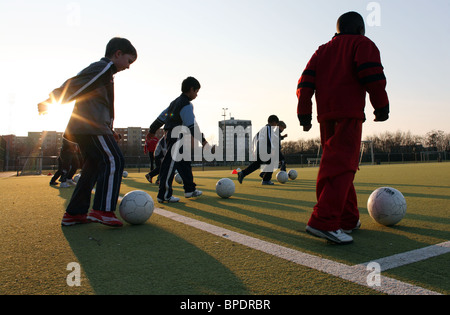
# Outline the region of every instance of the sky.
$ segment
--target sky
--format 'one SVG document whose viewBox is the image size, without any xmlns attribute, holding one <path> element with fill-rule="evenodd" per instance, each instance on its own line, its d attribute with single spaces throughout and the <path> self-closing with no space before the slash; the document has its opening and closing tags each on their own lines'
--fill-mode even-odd
<svg viewBox="0 0 450 315">
<path fill-rule="evenodd" d="M 211 144 L 218 142 L 218 121 L 222 120 L 225 108 L 226 117 L 252 121 L 254 133 L 265 125 L 269 115 L 275 114 L 287 124 L 288 141 L 319 137 L 319 126 L 314 118 L 313 129 L 308 133 L 303 133 L 296 116 L 297 103 L 296 92 L 297 82 L 307 63 L 318 47 L 332 39 L 336 31 L 336 21 L 341 14 L 350 11 L 358 11 L 366 19 L 366 35 L 379 47 L 388 82 L 387 88 L 391 107 L 391 119 L 384 123 L 373 123 L 373 110 L 369 101 L 366 107 L 367 121 L 364 126 L 363 137 L 389 132 L 408 131 L 415 135 L 423 135 L 432 130 L 450 131 L 450 104 L 448 95 L 450 66 L 450 0 L 388 0 L 382 1 L 346 0 L 148 0 L 144 1 L 88 0 L 73 1 L 55 0 L 1 0 L 0 5 L 0 74 L 0 134 L 14 134 L 25 137 L 29 131 L 64 131 L 74 104 L 57 105 L 48 115 L 38 116 L 37 104 L 47 99 L 51 91 L 92 63 L 103 57 L 107 42 L 113 37 L 118 36 L 128 38 L 138 50 L 138 59 L 129 69 L 115 75 L 115 127 L 148 127 L 165 108 L 181 93 L 181 81 L 190 75 L 196 77 L 202 86 L 197 99 L 193 101 L 197 122 Z"/>
</svg>

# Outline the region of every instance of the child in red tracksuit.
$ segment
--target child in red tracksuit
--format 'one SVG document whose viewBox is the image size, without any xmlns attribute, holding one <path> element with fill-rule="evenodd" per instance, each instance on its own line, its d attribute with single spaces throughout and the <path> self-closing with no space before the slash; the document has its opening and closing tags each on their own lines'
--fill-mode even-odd
<svg viewBox="0 0 450 315">
<path fill-rule="evenodd" d="M 337 24 L 337 34 L 332 40 L 318 49 L 309 62 L 300 79 L 297 91 L 298 101 L 298 118 L 306 133 L 312 128 L 312 96 L 316 94 L 317 113 L 320 129 L 323 152 L 316 187 L 317 203 L 305 231 L 313 235 L 340 244 L 352 243 L 353 239 L 348 233 L 360 226 L 357 198 L 353 182 L 358 167 L 363 123 L 365 119 L 365 106 L 366 92 L 369 93 L 371 103 L 375 110 L 375 121 L 386 121 L 389 117 L 389 102 L 386 90 L 386 78 L 384 74 L 379 50 L 373 42 L 365 36 L 365 27 L 363 18 L 357 12 L 348 12 L 340 17 Z"/>
</svg>

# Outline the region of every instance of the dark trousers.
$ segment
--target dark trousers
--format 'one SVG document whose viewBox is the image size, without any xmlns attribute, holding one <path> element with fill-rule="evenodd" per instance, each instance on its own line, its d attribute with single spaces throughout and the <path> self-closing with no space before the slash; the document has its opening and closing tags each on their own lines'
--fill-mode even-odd
<svg viewBox="0 0 450 315">
<path fill-rule="evenodd" d="M 115 211 L 118 200 L 125 161 L 122 153 L 117 143 L 112 135 L 76 135 L 75 139 L 79 146 L 84 162 L 82 169 L 81 175 L 68 206 L 66 212 L 72 215 L 85 214 L 89 211 L 92 190 L 96 185 L 93 207 L 94 210 L 108 211 Z"/>
<path fill-rule="evenodd" d="M 186 160 L 177 161 L 177 155 L 180 152 L 174 152 L 172 155 L 172 149 L 176 143 L 177 143 L 178 139 L 172 139 L 169 132 L 168 136 L 167 153 L 161 163 L 159 191 L 158 192 L 157 198 L 161 200 L 167 200 L 172 196 L 173 192 L 172 186 L 175 173 L 175 170 L 177 170 L 183 180 L 184 188 L 185 193 L 192 192 L 196 190 L 196 184 L 194 183 L 191 164 L 191 161 L 184 161 Z M 176 156 L 171 156 L 174 154 Z"/>
<path fill-rule="evenodd" d="M 162 158 L 156 157 L 155 158 L 155 163 L 156 167 L 151 170 L 148 174 L 150 178 L 151 178 L 160 174 L 161 166 L 162 162 Z"/>
<path fill-rule="evenodd" d="M 154 152 L 149 152 L 148 155 L 149 153 L 150 165 L 150 172 L 154 170 L 155 168 L 155 161 Z"/>
<path fill-rule="evenodd" d="M 245 169 L 241 172 L 245 175 L 243 176 L 247 176 L 249 175 L 255 171 L 259 169 L 260 169 L 261 165 L 264 165 L 268 163 L 266 162 L 262 162 L 258 156 L 258 160 L 252 163 Z M 264 172 L 262 173 L 261 174 L 264 182 L 265 181 L 270 181 L 272 178 L 273 172 Z"/>
</svg>

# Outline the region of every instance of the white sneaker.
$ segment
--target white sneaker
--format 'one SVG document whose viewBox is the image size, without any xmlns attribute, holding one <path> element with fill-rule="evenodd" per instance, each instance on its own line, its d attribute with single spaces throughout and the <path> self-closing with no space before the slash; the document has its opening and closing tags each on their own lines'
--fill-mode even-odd
<svg viewBox="0 0 450 315">
<path fill-rule="evenodd" d="M 185 193 L 185 198 L 189 198 L 198 197 L 202 195 L 202 191 L 196 190 L 193 192 Z"/>
<path fill-rule="evenodd" d="M 358 220 L 357 224 L 353 229 L 349 230 L 344 230 L 343 228 L 343 232 L 345 232 L 347 234 L 351 234 L 353 231 L 358 230 L 361 228 L 361 222 L 362 221 Z"/>
<path fill-rule="evenodd" d="M 334 243 L 344 245 L 349 244 L 353 242 L 353 238 L 345 233 L 340 229 L 336 231 L 324 231 L 313 228 L 309 226 L 306 227 L 306 232 L 316 237 L 323 238 L 328 240 Z"/>
<path fill-rule="evenodd" d="M 172 203 L 176 203 L 180 201 L 180 198 L 179 198 L 172 196 L 168 199 L 167 200 L 163 200 L 159 198 L 157 198 L 157 201 L 160 203 L 165 203 L 163 202 Z"/>
<path fill-rule="evenodd" d="M 60 185 L 60 188 L 68 188 L 72 186 L 70 184 L 66 182 L 62 182 Z"/>
</svg>

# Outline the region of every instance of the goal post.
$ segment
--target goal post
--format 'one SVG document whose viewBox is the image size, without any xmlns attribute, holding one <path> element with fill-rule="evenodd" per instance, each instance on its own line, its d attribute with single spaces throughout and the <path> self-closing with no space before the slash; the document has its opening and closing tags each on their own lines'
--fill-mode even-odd
<svg viewBox="0 0 450 315">
<path fill-rule="evenodd" d="M 40 153 L 35 153 L 29 156 L 20 156 L 17 158 L 17 162 L 16 166 L 17 176 L 34 175 L 42 175 L 44 170 L 52 170 L 52 171 L 58 167 L 57 162 L 57 156 L 43 156 L 42 152 L 38 152 Z"/>
<path fill-rule="evenodd" d="M 375 165 L 374 149 L 373 145 L 373 141 L 362 141 L 361 143 L 360 158 L 360 162 L 359 164 L 361 165 L 364 153 L 366 149 L 367 146 L 370 150 L 371 165 Z"/>
<path fill-rule="evenodd" d="M 375 165 L 375 160 L 373 142 L 371 141 L 361 141 L 359 165 L 361 165 L 366 148 L 370 148 L 370 161 L 371 165 Z M 322 147 L 319 143 L 317 155 L 315 159 L 308 159 L 308 165 L 316 166 L 321 163 L 320 162 L 321 159 Z"/>
</svg>

